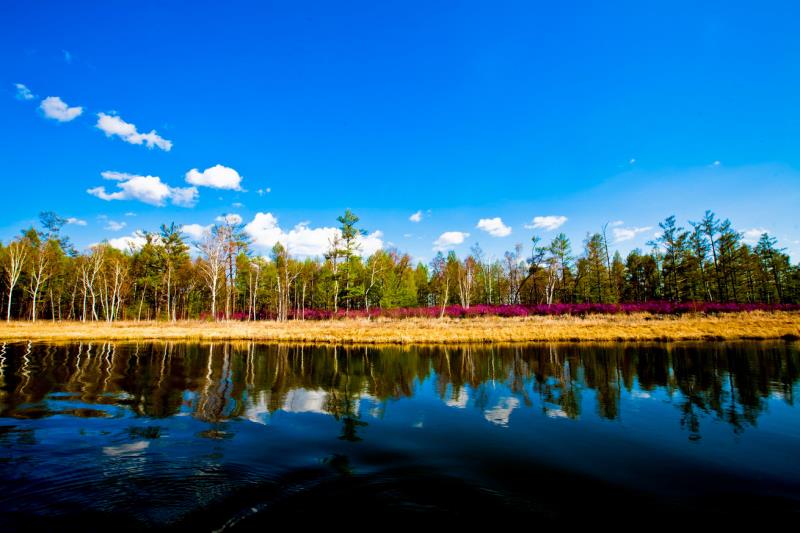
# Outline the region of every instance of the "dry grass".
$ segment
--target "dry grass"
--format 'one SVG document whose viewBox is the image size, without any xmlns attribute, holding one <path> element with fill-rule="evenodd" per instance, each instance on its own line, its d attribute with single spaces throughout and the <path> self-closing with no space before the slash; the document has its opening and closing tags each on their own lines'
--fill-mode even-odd
<svg viewBox="0 0 800 533">
<path fill-rule="evenodd" d="M 750 312 L 709 316 L 595 315 L 584 318 L 566 316 L 513 318 L 367 320 L 358 319 L 277 323 L 273 322 L 222 322 L 216 323 L 189 321 L 175 323 L 157 322 L 82 323 L 76 322 L 13 322 L 0 324 L 0 340 L 70 341 L 75 340 L 256 340 L 260 341 L 353 344 L 446 344 L 540 342 L 721 340 L 800 338 L 800 312 Z"/>
</svg>

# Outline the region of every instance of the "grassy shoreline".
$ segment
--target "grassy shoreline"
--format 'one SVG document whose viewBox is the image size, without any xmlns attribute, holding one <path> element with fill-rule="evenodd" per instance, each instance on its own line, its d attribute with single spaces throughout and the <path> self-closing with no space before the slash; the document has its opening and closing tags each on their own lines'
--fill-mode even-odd
<svg viewBox="0 0 800 533">
<path fill-rule="evenodd" d="M 462 344 L 558 342 L 646 341 L 800 339 L 800 312 L 763 312 L 757 311 L 716 315 L 655 316 L 643 314 L 631 315 L 594 315 L 583 318 L 571 316 L 510 318 L 487 317 L 464 319 L 347 319 L 343 320 L 271 322 L 203 322 L 199 321 L 91 323 L 69 322 L 13 322 L 0 324 L 0 341 L 79 341 L 170 340 L 174 341 L 243 340 L 330 344 Z"/>
</svg>

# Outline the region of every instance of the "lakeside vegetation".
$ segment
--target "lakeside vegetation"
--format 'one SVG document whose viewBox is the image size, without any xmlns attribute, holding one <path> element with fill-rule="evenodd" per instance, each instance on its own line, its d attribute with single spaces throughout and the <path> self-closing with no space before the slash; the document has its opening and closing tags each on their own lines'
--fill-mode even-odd
<svg viewBox="0 0 800 533">
<path fill-rule="evenodd" d="M 273 320 L 281 322 L 342 317 L 453 317 L 612 313 L 680 314 L 756 310 L 793 310 L 800 304 L 800 265 L 794 265 L 773 236 L 763 233 L 755 245 L 744 241 L 744 234 L 734 230 L 729 220 L 720 221 L 712 211 L 685 230 L 672 216 L 663 221 L 647 252 L 635 248 L 624 259 L 618 251 L 612 253 L 606 234 L 608 225 L 586 236 L 580 253 L 576 255 L 568 238 L 561 232 L 545 245 L 539 235 L 532 235 L 528 247 L 518 244 L 500 259 L 489 259 L 477 244 L 464 259 L 441 250 L 427 266 L 392 247 L 367 256 L 360 254 L 358 217 L 348 210 L 338 220 L 340 226 L 323 258 L 296 258 L 278 241 L 268 257 L 257 254 L 239 217 L 223 216 L 199 241 L 190 243 L 177 224 L 162 225 L 159 233 L 144 233 L 142 245 L 121 251 L 104 242 L 79 252 L 62 232 L 67 221 L 53 212 L 41 213 L 39 227 L 31 227 L 7 245 L 0 244 L 0 259 L 6 319 L 95 322 L 170 320 Z M 73 324 L 59 331 L 74 331 Z"/>
<path fill-rule="evenodd" d="M 0 327 L 0 340 L 8 341 L 131 340 L 211 341 L 218 340 L 246 340 L 287 343 L 339 344 L 451 344 L 615 341 L 684 341 L 689 340 L 800 339 L 800 312 L 773 312 L 753 311 L 712 315 L 689 314 L 680 316 L 666 315 L 630 314 L 573 316 L 481 317 L 462 319 L 433 319 L 426 318 L 390 319 L 349 318 L 340 320 L 292 321 L 176 321 L 129 321 L 106 323 L 12 321 Z"/>
</svg>

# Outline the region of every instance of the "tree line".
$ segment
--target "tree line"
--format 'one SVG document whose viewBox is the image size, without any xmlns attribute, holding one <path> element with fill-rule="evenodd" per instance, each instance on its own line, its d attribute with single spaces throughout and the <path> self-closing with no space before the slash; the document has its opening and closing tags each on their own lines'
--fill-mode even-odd
<svg viewBox="0 0 800 533">
<path fill-rule="evenodd" d="M 672 215 L 659 224 L 659 231 L 646 250 L 634 249 L 625 257 L 609 248 L 606 225 L 596 232 L 587 234 L 578 252 L 563 232 L 546 242 L 534 234 L 527 248 L 519 244 L 499 258 L 489 258 L 477 243 L 462 260 L 453 252 L 439 252 L 427 266 L 394 248 L 381 249 L 369 256 L 361 255 L 359 217 L 346 209 L 323 257 L 295 258 L 282 242 L 276 243 L 268 257 L 256 254 L 243 224 L 227 216 L 196 242 L 190 242 L 174 222 L 144 234 L 144 244 L 121 252 L 106 241 L 79 252 L 63 232 L 67 220 L 52 212 L 41 213 L 38 226 L 28 228 L 7 244 L 0 243 L 0 259 L 6 319 L 85 321 L 211 319 L 273 319 L 281 321 L 314 317 L 314 310 L 328 310 L 336 314 L 408 307 L 445 307 L 449 305 L 550 305 L 556 303 L 620 303 L 671 302 L 800 303 L 800 264 L 793 264 L 775 237 L 765 233 L 751 246 L 727 219 L 720 221 L 712 211 L 683 228 Z"/>
</svg>

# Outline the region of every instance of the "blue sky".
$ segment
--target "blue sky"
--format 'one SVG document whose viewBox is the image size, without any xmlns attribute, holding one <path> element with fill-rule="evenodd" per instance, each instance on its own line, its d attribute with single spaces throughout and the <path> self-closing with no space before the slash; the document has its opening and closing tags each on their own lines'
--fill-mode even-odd
<svg viewBox="0 0 800 533">
<path fill-rule="evenodd" d="M 438 246 L 466 253 L 475 241 L 495 257 L 538 234 L 545 240 L 564 230 L 577 252 L 586 233 L 612 222 L 614 246 L 624 252 L 651 239 L 659 221 L 674 213 L 684 225 L 711 209 L 743 231 L 770 230 L 797 260 L 800 256 L 800 77 L 796 3 L 674 2 L 545 3 L 527 2 L 317 2 L 156 3 L 123 1 L 111 3 L 15 2 L 0 7 L 0 180 L 5 199 L 0 217 L 0 239 L 7 240 L 47 209 L 77 220 L 67 230 L 79 246 L 128 236 L 173 221 L 199 231 L 224 213 L 240 215 L 263 250 L 276 239 L 289 240 L 296 254 L 315 252 L 345 207 L 355 210 L 370 235 L 365 248 L 394 245 L 428 262 Z"/>
</svg>

